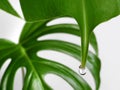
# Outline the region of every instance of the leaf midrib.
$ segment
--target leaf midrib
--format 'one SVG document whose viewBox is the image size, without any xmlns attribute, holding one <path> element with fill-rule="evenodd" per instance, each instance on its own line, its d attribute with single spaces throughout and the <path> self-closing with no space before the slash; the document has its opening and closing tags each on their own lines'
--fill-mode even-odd
<svg viewBox="0 0 120 90">
<path fill-rule="evenodd" d="M 44 89 L 41 79 L 40 81 L 41 76 L 40 78 L 39 75 L 35 69 L 33 64 L 32 64 L 30 59 L 26 52 L 26 50 L 21 46 L 20 45 L 21 49 L 21 52 L 23 56 L 24 57 L 25 57 L 32 69 L 35 75 L 35 76 L 39 78 L 39 81 L 41 84 L 40 83 L 42 90 L 44 90 Z"/>
<path fill-rule="evenodd" d="M 87 32 L 87 22 L 88 24 L 87 20 L 87 16 L 86 7 L 85 0 L 81 0 L 82 4 L 82 9 L 83 19 L 84 31 L 85 32 Z M 87 35 L 87 33 L 85 33 L 85 36 L 88 36 Z M 86 38 L 88 37 L 86 37 L 84 37 Z M 86 40 L 87 39 L 85 39 L 85 40 Z"/>
</svg>

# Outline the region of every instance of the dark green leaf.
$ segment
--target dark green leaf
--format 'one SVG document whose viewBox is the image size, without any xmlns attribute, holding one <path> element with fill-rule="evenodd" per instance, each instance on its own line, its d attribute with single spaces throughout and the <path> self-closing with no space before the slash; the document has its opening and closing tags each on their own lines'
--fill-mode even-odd
<svg viewBox="0 0 120 90">
<path fill-rule="evenodd" d="M 26 23 L 24 27 L 23 32 L 21 34 L 20 42 L 23 43 L 30 43 L 28 42 L 32 40 L 30 39 L 36 38 L 37 40 L 37 38 L 42 36 L 45 35 L 53 33 L 65 33 L 70 34 L 81 37 L 81 30 L 80 30 L 78 25 L 74 24 L 61 24 L 49 26 L 45 26 L 46 24 L 46 22 L 41 22 L 39 23 Z M 96 53 L 97 56 L 98 54 L 98 46 L 96 38 L 93 32 L 91 35 L 90 41 L 90 45 L 91 44 Z"/>
<path fill-rule="evenodd" d="M 12 49 L 15 45 L 15 44 L 7 40 L 1 39 L 0 40 L 0 61 L 1 59 L 0 64 L 0 69 L 6 59 L 10 58 L 9 55 L 10 55 L 15 51 Z"/>
<path fill-rule="evenodd" d="M 99 24 L 112 18 L 120 14 L 120 0 L 85 0 L 35 0 L 37 1 L 29 0 L 20 0 L 22 10 L 25 18 L 28 22 L 41 21 L 45 21 L 53 18 L 62 17 L 66 16 L 75 18 L 78 23 L 81 30 L 81 36 L 82 54 L 82 67 L 85 67 L 86 61 L 86 59 L 88 51 L 89 40 L 91 33 L 95 27 Z M 29 9 L 31 10 L 28 10 Z"/>
<path fill-rule="evenodd" d="M 15 16 L 20 17 L 18 14 L 11 5 L 8 0 L 0 0 L 0 9 L 1 9 Z"/>
<path fill-rule="evenodd" d="M 21 35 L 20 42 L 25 48 L 31 47 L 35 47 L 34 48 L 30 48 L 30 51 L 28 51 L 29 53 L 32 49 L 32 51 L 30 55 L 31 56 L 36 56 L 33 54 L 37 54 L 35 52 L 39 51 L 37 50 L 40 49 L 38 50 L 44 49 L 42 50 L 46 49 L 50 49 L 59 51 L 63 53 L 65 53 L 76 58 L 76 59 L 81 60 L 81 48 L 78 46 L 73 44 L 60 41 L 61 42 L 55 41 L 50 41 L 52 42 L 48 41 L 42 42 L 41 41 L 36 43 L 37 38 L 42 36 L 45 35 L 53 33 L 65 33 L 72 34 L 77 36 L 81 36 L 81 35 L 78 25 L 70 24 L 62 24 L 49 26 L 45 26 L 46 23 L 42 24 L 36 23 L 27 23 L 25 26 Z M 90 55 L 90 52 L 87 59 L 88 59 L 87 65 L 88 69 L 90 69 L 91 72 L 95 80 L 96 84 L 96 90 L 99 88 L 100 82 L 100 62 L 98 58 L 93 54 L 91 53 Z M 98 48 L 96 39 L 94 34 L 92 34 L 91 37 L 90 42 L 94 49 L 95 49 L 96 53 L 97 53 Z M 29 31 L 29 30 L 32 32 L 27 33 L 25 33 Z M 59 45 L 57 44 L 61 43 L 61 45 Z M 29 27 L 32 27 L 30 30 Z"/>
<path fill-rule="evenodd" d="M 78 46 L 74 44 L 66 42 L 55 40 L 42 40 L 44 41 L 34 42 L 34 45 L 31 43 L 28 44 L 28 46 L 24 47 L 27 48 L 28 52 L 31 52 L 29 56 L 33 57 L 33 59 L 36 55 L 35 51 L 36 52 L 38 52 L 40 50 L 53 50 L 61 52 L 69 55 L 75 58 L 81 62 L 81 50 L 80 46 Z M 87 66 L 90 71 L 92 74 L 94 78 L 96 86 L 96 90 L 98 90 L 100 85 L 100 70 L 101 64 L 99 58 L 91 52 L 88 53 L 87 61 L 88 59 L 87 64 Z M 29 49 L 28 47 L 29 46 Z"/>
<path fill-rule="evenodd" d="M 11 47 L 12 51 L 14 51 L 14 55 L 13 52 L 9 52 L 10 53 L 9 55 L 5 55 L 4 57 L 8 57 L 9 56 L 12 60 L 4 74 L 2 81 L 0 85 L 0 89 L 3 90 L 13 90 L 13 87 L 14 77 L 18 69 L 22 67 L 25 67 L 27 72 L 26 74 L 25 81 L 24 85 L 23 90 L 53 90 L 45 83 L 44 78 L 44 76 L 49 73 L 52 73 L 57 75 L 61 77 L 65 80 L 76 90 L 91 90 L 90 86 L 77 74 L 70 69 L 65 66 L 55 62 L 51 61 L 47 61 L 44 59 L 38 58 L 37 59 L 35 55 L 34 57 L 28 56 L 33 52 L 28 52 L 27 49 L 20 45 L 14 45 L 14 47 Z M 0 40 L 1 43 L 4 43 L 4 48 L 0 50 L 0 54 L 8 44 L 10 44 L 11 43 L 4 41 L 6 40 Z M 0 57 L 0 64 L 2 60 L 3 61 L 2 57 L 1 59 Z M 8 51 L 7 51 L 3 53 L 7 53 Z M 36 53 L 35 51 L 34 55 Z M 4 62 L 6 61 L 5 59 Z"/>
<path fill-rule="evenodd" d="M 42 58 L 38 58 L 36 55 L 36 53 L 40 50 L 44 50 L 49 49 L 58 51 L 69 55 L 72 56 L 78 60 L 81 61 L 81 49 L 79 46 L 69 43 L 61 41 L 37 41 L 37 38 L 51 33 L 61 33 L 59 32 L 71 34 L 75 35 L 80 36 L 80 31 L 78 26 L 73 24 L 65 24 L 49 26 L 45 26 L 46 24 L 46 22 L 42 22 L 44 23 L 37 23 L 31 24 L 33 23 L 27 24 L 26 24 L 23 31 L 21 35 L 20 43 L 17 45 L 8 41 L 1 39 L 0 42 L 0 68 L 8 58 L 11 58 L 12 60 L 5 73 L 2 79 L 0 88 L 2 89 L 0 90 L 11 90 L 13 89 L 13 85 L 14 79 L 16 73 L 19 68 L 25 67 L 27 71 L 26 76 L 24 82 L 23 90 L 35 90 L 39 89 L 44 90 L 42 89 L 48 90 L 52 90 L 50 86 L 48 86 L 46 82 L 44 80 L 44 76 L 47 74 L 52 73 L 57 75 L 61 77 L 65 80 L 76 90 L 82 89 L 85 90 L 91 90 L 90 86 L 88 85 L 86 81 L 85 81 L 78 75 L 70 69 L 65 66 L 61 65 L 61 64 L 46 60 Z M 100 83 L 100 78 L 99 74 L 100 68 L 100 62 L 98 58 L 93 54 L 90 52 L 89 51 L 87 66 L 90 71 L 92 74 L 95 80 L 96 88 L 96 90 L 98 90 Z M 96 41 L 94 42 L 92 41 L 96 40 L 95 38 L 94 34 L 92 39 L 91 37 L 91 44 L 96 44 Z M 63 45 L 58 45 L 58 43 L 60 43 Z M 61 69 L 60 70 L 60 71 L 57 70 Z M 30 33 L 29 31 L 30 29 Z M 8 52 L 9 50 L 9 54 Z"/>
</svg>

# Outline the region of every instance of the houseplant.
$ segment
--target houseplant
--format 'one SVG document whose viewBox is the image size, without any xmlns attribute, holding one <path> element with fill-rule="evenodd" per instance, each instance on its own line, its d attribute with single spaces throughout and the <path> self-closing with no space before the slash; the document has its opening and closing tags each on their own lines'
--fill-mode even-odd
<svg viewBox="0 0 120 90">
<path fill-rule="evenodd" d="M 37 50 L 50 49 L 60 51 L 64 53 L 68 54 L 78 59 L 79 60 L 81 60 L 80 56 L 80 52 L 82 52 L 82 63 L 81 68 L 85 69 L 86 61 L 86 57 L 88 61 L 87 65 L 95 79 L 96 86 L 96 90 L 98 90 L 100 82 L 99 72 L 100 70 L 100 62 L 96 55 L 90 52 L 89 51 L 88 58 L 87 58 L 88 49 L 88 45 L 90 41 L 97 53 L 97 45 L 95 40 L 94 34 L 91 35 L 91 33 L 95 27 L 96 26 L 100 23 L 104 21 L 108 20 L 113 17 L 118 15 L 120 11 L 120 5 L 119 7 L 120 2 L 119 0 L 113 1 L 114 0 L 107 1 L 109 0 L 103 1 L 103 0 L 98 2 L 97 0 L 90 1 L 78 0 L 74 1 L 70 0 L 63 1 L 57 0 L 59 1 L 51 0 L 53 1 L 46 0 L 41 2 L 41 0 L 36 0 L 36 2 L 29 0 L 28 2 L 23 0 L 20 0 L 21 5 L 23 12 L 24 15 L 27 22 L 22 31 L 18 45 L 16 45 L 12 42 L 1 39 L 0 41 L 1 55 L 0 66 L 3 66 L 2 65 L 8 57 L 12 58 L 12 60 L 4 76 L 3 77 L 1 84 L 0 89 L 5 90 L 11 90 L 13 89 L 12 84 L 14 84 L 9 82 L 12 80 L 13 83 L 15 72 L 17 71 L 17 69 L 21 67 L 25 67 L 27 70 L 27 72 L 23 89 L 38 90 L 46 89 L 47 90 L 51 89 L 44 81 L 43 79 L 45 74 L 48 73 L 53 73 L 58 75 L 65 79 L 75 90 L 91 90 L 90 86 L 79 76 L 71 70 L 63 65 L 60 64 L 55 62 L 49 61 L 45 59 L 37 57 L 36 54 Z M 80 31 L 76 31 L 76 29 L 79 29 L 80 27 L 81 32 L 82 42 L 82 46 L 81 50 L 80 47 L 76 45 L 69 43 L 61 41 L 50 40 L 44 41 L 37 41 L 38 36 L 39 36 L 51 33 L 61 32 L 68 33 L 76 35 L 80 35 Z M 55 18 L 61 17 L 62 16 L 67 16 L 75 18 L 78 23 L 79 26 L 75 25 L 71 25 L 67 24 L 63 25 L 58 25 L 47 27 L 46 24 L 47 23 L 51 20 Z M 0 3 L 0 8 L 14 15 L 19 17 L 19 16 L 7 1 L 3 1 L 1 2 Z M 5 54 L 8 50 L 9 48 L 11 52 L 6 55 Z M 18 52 L 14 54 L 16 54 L 17 58 L 13 55 L 14 52 Z M 40 67 L 44 68 L 45 69 L 40 69 Z M 111 11 L 107 10 L 111 8 Z M 59 43 L 63 43 L 60 46 Z M 62 71 L 58 71 L 59 68 Z M 6 3 L 8 7 L 5 6 Z M 91 38 L 89 41 L 90 36 Z M 7 86 L 12 86 L 10 87 Z"/>
</svg>

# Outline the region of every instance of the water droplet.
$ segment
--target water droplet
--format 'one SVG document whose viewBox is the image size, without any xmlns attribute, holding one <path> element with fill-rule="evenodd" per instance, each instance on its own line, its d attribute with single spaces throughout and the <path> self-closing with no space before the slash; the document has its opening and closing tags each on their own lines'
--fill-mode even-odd
<svg viewBox="0 0 120 90">
<path fill-rule="evenodd" d="M 79 72 L 81 75 L 85 75 L 86 73 L 86 68 L 84 68 L 80 66 L 79 67 Z"/>
</svg>

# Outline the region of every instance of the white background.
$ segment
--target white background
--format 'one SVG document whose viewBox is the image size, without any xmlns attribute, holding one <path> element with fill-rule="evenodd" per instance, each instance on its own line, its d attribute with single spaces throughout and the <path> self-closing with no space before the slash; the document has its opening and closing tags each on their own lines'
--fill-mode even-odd
<svg viewBox="0 0 120 90">
<path fill-rule="evenodd" d="M 101 73 L 101 85 L 100 90 L 120 90 L 119 82 L 120 80 L 120 56 L 120 40 L 119 42 L 120 34 L 120 16 L 119 16 L 112 19 L 107 22 L 103 23 L 96 27 L 94 31 L 97 37 L 99 48 L 99 56 L 101 59 L 102 64 Z M 24 24 L 24 21 L 6 13 L 7 12 L 0 11 L 0 38 L 5 38 L 10 40 L 16 43 L 18 43 L 19 36 L 22 28 Z M 56 59 L 60 62 L 70 67 L 77 72 L 78 72 L 78 70 L 79 62 L 75 61 L 75 59 L 63 54 L 57 52 L 49 51 L 45 51 L 37 53 L 41 56 L 51 59 L 56 60 Z M 46 79 L 50 86 L 51 85 L 54 89 L 55 90 L 73 90 L 67 83 L 58 77 L 53 75 L 48 75 L 47 77 L 46 75 Z M 51 35 L 43 37 L 40 39 L 45 39 L 49 38 L 54 39 L 52 38 L 69 41 L 78 44 L 80 43 L 80 38 L 71 35 L 61 34 L 57 34 L 55 35 Z M 19 69 L 18 76 L 15 78 L 17 79 L 15 82 L 15 90 L 21 90 L 21 82 L 20 76 L 21 78 L 21 73 Z M 63 22 L 76 23 L 74 19 L 66 18 L 61 18 L 63 19 L 56 20 L 50 23 L 50 24 Z M 83 77 L 87 80 L 94 90 L 94 84 L 93 79 L 89 71 L 87 71 L 87 75 Z M 17 1 L 9 0 L 11 1 L 13 5 L 20 14 L 22 16 L 18 1 L 16 0 Z M 2 75 L 6 65 L 9 63 L 7 62 L 4 66 L 0 72 L 0 79 Z M 67 37 L 66 39 L 64 38 Z M 57 83 L 54 83 L 55 82 Z"/>
</svg>

